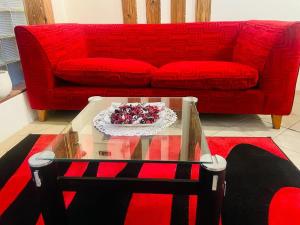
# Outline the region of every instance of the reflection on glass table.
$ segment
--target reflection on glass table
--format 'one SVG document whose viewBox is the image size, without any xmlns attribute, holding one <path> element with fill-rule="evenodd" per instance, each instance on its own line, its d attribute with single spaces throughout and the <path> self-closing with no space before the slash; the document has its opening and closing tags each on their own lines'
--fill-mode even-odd
<svg viewBox="0 0 300 225">
<path fill-rule="evenodd" d="M 118 161 L 149 161 L 172 162 L 183 162 L 185 161 L 197 163 L 204 162 L 208 163 L 212 161 L 211 157 L 207 157 L 210 153 L 202 127 L 196 105 L 198 99 L 191 97 L 182 98 L 178 97 L 142 97 L 138 98 L 134 97 L 99 97 L 91 101 L 85 108 L 55 139 L 47 149 L 54 152 L 56 160 L 70 161 L 83 160 Z M 144 136 L 111 136 L 101 132 L 96 129 L 93 124 L 93 118 L 100 112 L 110 107 L 112 103 L 131 103 L 141 102 L 162 102 L 177 114 L 177 121 L 168 127 L 163 129 L 154 135 Z M 202 159 L 203 154 L 207 156 Z"/>
</svg>

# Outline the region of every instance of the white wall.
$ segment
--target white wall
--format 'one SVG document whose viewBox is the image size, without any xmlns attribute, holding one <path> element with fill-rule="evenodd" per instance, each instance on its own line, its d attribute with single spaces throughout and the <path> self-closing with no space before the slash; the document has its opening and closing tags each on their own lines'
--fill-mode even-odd
<svg viewBox="0 0 300 225">
<path fill-rule="evenodd" d="M 275 20 L 300 21 L 300 0 L 212 0 L 212 12 L 211 16 L 213 21 L 221 21 L 244 20 L 256 19 L 267 20 Z M 297 90 L 300 90 L 300 75 L 299 73 L 297 85 Z"/>
<path fill-rule="evenodd" d="M 68 22 L 69 19 L 67 18 L 65 4 L 65 0 L 51 0 L 52 2 L 53 12 L 56 24 L 57 23 L 61 23 Z"/>
<path fill-rule="evenodd" d="M 18 95 L 0 104 L 0 142 L 4 140 L 22 128 L 30 123 L 34 120 L 36 116 L 32 109 L 30 107 L 27 99 L 26 92 L 23 93 Z"/>
<path fill-rule="evenodd" d="M 212 21 L 224 21 L 256 19 L 275 20 L 296 20 L 300 21 L 300 0 L 212 0 Z M 79 23 L 122 23 L 122 7 L 121 0 L 52 0 L 52 3 L 56 23 L 72 22 Z M 164 24 L 170 22 L 170 0 L 161 0 L 161 19 Z M 146 19 L 145 0 L 137 0 L 138 16 L 138 23 L 145 23 Z M 187 16 L 186 17 L 187 22 L 192 22 L 194 17 L 194 10 L 195 0 L 186 0 L 187 4 L 186 11 Z M 300 77 L 297 85 L 297 89 L 300 90 Z"/>
<path fill-rule="evenodd" d="M 283 20 L 300 20 L 300 0 L 212 0 L 212 20 L 237 20 L 260 19 Z M 122 23 L 122 7 L 121 0 L 52 0 L 53 9 L 56 22 L 68 22 L 91 23 Z M 170 0 L 161 0 L 162 8 L 162 21 L 169 21 L 168 16 L 169 18 L 170 4 Z M 187 4 L 187 21 L 191 21 L 194 16 L 193 6 L 195 5 L 195 0 L 186 0 Z M 145 0 L 137 0 L 137 7 L 141 9 L 138 17 L 142 17 L 140 22 L 145 22 Z"/>
<path fill-rule="evenodd" d="M 54 13 L 55 21 L 58 23 L 65 23 L 63 22 L 72 23 L 72 22 L 79 23 L 122 23 L 123 19 L 122 18 L 122 7 L 121 0 L 52 0 L 52 5 Z"/>
<path fill-rule="evenodd" d="M 212 0 L 212 20 L 243 20 L 256 19 L 279 20 L 300 20 L 300 0 Z"/>
</svg>

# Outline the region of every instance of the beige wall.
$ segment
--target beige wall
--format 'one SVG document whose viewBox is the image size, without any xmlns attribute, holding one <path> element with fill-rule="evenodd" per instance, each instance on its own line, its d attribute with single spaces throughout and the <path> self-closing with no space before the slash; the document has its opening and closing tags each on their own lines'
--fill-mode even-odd
<svg viewBox="0 0 300 225">
<path fill-rule="evenodd" d="M 0 131 L 0 143 L 10 136 L 14 134 L 25 126 L 32 122 L 36 119 L 36 117 L 35 113 L 31 108 L 28 101 L 26 92 L 24 92 L 0 104 L 0 122 L 1 126 Z M 1 150 L 3 149 L 0 149 L 0 156 L 1 154 Z"/>
<path fill-rule="evenodd" d="M 52 0 L 52 4 L 55 18 L 56 22 L 61 23 L 65 22 L 88 23 L 122 23 L 122 9 L 121 0 Z"/>
<path fill-rule="evenodd" d="M 300 20 L 300 0 L 212 0 L 212 20 L 216 21 L 219 20 L 237 20 L 260 19 L 285 20 Z M 122 23 L 122 9 L 121 0 L 52 0 L 53 8 L 55 16 L 56 22 L 69 22 L 92 23 Z M 162 8 L 162 19 L 166 22 L 168 21 L 170 0 L 161 0 Z M 195 4 L 195 0 L 186 0 L 187 4 L 187 20 L 191 21 L 194 15 L 193 8 Z M 139 12 L 140 21 L 145 22 L 145 8 L 144 10 L 145 0 L 137 0 L 137 7 L 140 8 Z"/>
<path fill-rule="evenodd" d="M 212 20 L 247 20 L 251 19 L 282 20 L 300 20 L 300 0 L 212 0 Z"/>
<path fill-rule="evenodd" d="M 247 20 L 251 19 L 272 20 L 300 21 L 300 0 L 212 0 L 212 20 L 218 20 L 222 21 L 231 20 Z M 297 90 L 300 90 L 300 75 L 299 73 L 297 85 Z"/>
<path fill-rule="evenodd" d="M 86 23 L 123 23 L 122 12 L 122 7 L 121 0 L 52 0 L 53 9 L 56 22 L 59 23 L 69 22 Z M 170 5 L 171 0 L 161 0 L 161 21 L 164 23 L 170 23 Z M 138 12 L 138 23 L 146 23 L 146 11 L 145 0 L 136 0 L 137 4 Z M 193 22 L 195 17 L 195 12 L 194 7 L 196 0 L 186 0 L 187 5 L 186 10 L 186 22 Z"/>
<path fill-rule="evenodd" d="M 296 20 L 300 21 L 300 0 L 212 0 L 212 21 L 259 19 L 284 20 Z M 70 22 L 81 23 L 122 23 L 122 9 L 121 0 L 52 0 L 53 9 L 56 23 Z M 162 22 L 166 23 L 170 22 L 170 0 L 161 0 L 162 6 L 161 5 Z M 145 23 L 146 19 L 145 0 L 137 0 L 138 16 L 138 23 Z M 186 11 L 188 22 L 192 22 L 194 17 L 194 10 L 195 0 L 186 0 L 187 4 Z M 298 81 L 297 89 L 300 90 L 300 78 Z"/>
</svg>

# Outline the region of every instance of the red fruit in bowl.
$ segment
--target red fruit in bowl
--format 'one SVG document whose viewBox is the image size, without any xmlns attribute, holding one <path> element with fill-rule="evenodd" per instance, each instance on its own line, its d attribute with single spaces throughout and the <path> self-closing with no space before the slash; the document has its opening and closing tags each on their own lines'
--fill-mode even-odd
<svg viewBox="0 0 300 225">
<path fill-rule="evenodd" d="M 134 105 L 128 104 L 124 105 L 122 105 L 117 108 L 111 115 L 110 119 L 112 124 L 131 124 L 135 123 L 146 124 L 151 124 L 155 122 L 159 119 L 159 114 L 160 110 L 157 106 L 151 105 L 144 106 L 143 104 Z"/>
</svg>

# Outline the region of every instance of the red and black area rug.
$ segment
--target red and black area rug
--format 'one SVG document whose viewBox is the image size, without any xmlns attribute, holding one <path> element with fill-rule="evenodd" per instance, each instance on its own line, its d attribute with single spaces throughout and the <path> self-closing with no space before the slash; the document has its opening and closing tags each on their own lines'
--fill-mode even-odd
<svg viewBox="0 0 300 225">
<path fill-rule="evenodd" d="M 285 155 L 274 143 L 271 138 L 230 138 L 214 137 L 207 140 L 213 154 L 218 154 L 226 158 L 228 163 L 226 178 L 227 182 L 227 190 L 222 215 L 222 225 L 300 225 L 300 172 L 288 159 Z M 73 192 L 64 192 L 65 203 L 67 210 L 69 225 L 78 224 L 92 225 L 96 224 L 107 225 L 195 225 L 195 208 L 198 199 L 194 196 L 155 194 L 140 194 L 100 193 L 93 189 L 89 193 Z M 34 187 L 27 162 L 28 158 L 33 154 L 44 149 L 55 136 L 51 135 L 29 135 L 0 159 L 0 225 L 27 225 L 44 224 L 34 192 Z M 176 178 L 189 177 L 196 180 L 199 176 L 196 164 L 190 168 L 179 167 L 175 164 L 166 164 L 138 163 L 134 164 L 118 163 L 95 163 L 78 162 L 74 163 L 61 163 L 59 169 L 61 174 L 68 176 L 130 177 L 157 178 Z M 154 147 L 148 151 L 156 151 Z M 132 149 L 136 146 L 133 142 Z"/>
</svg>

